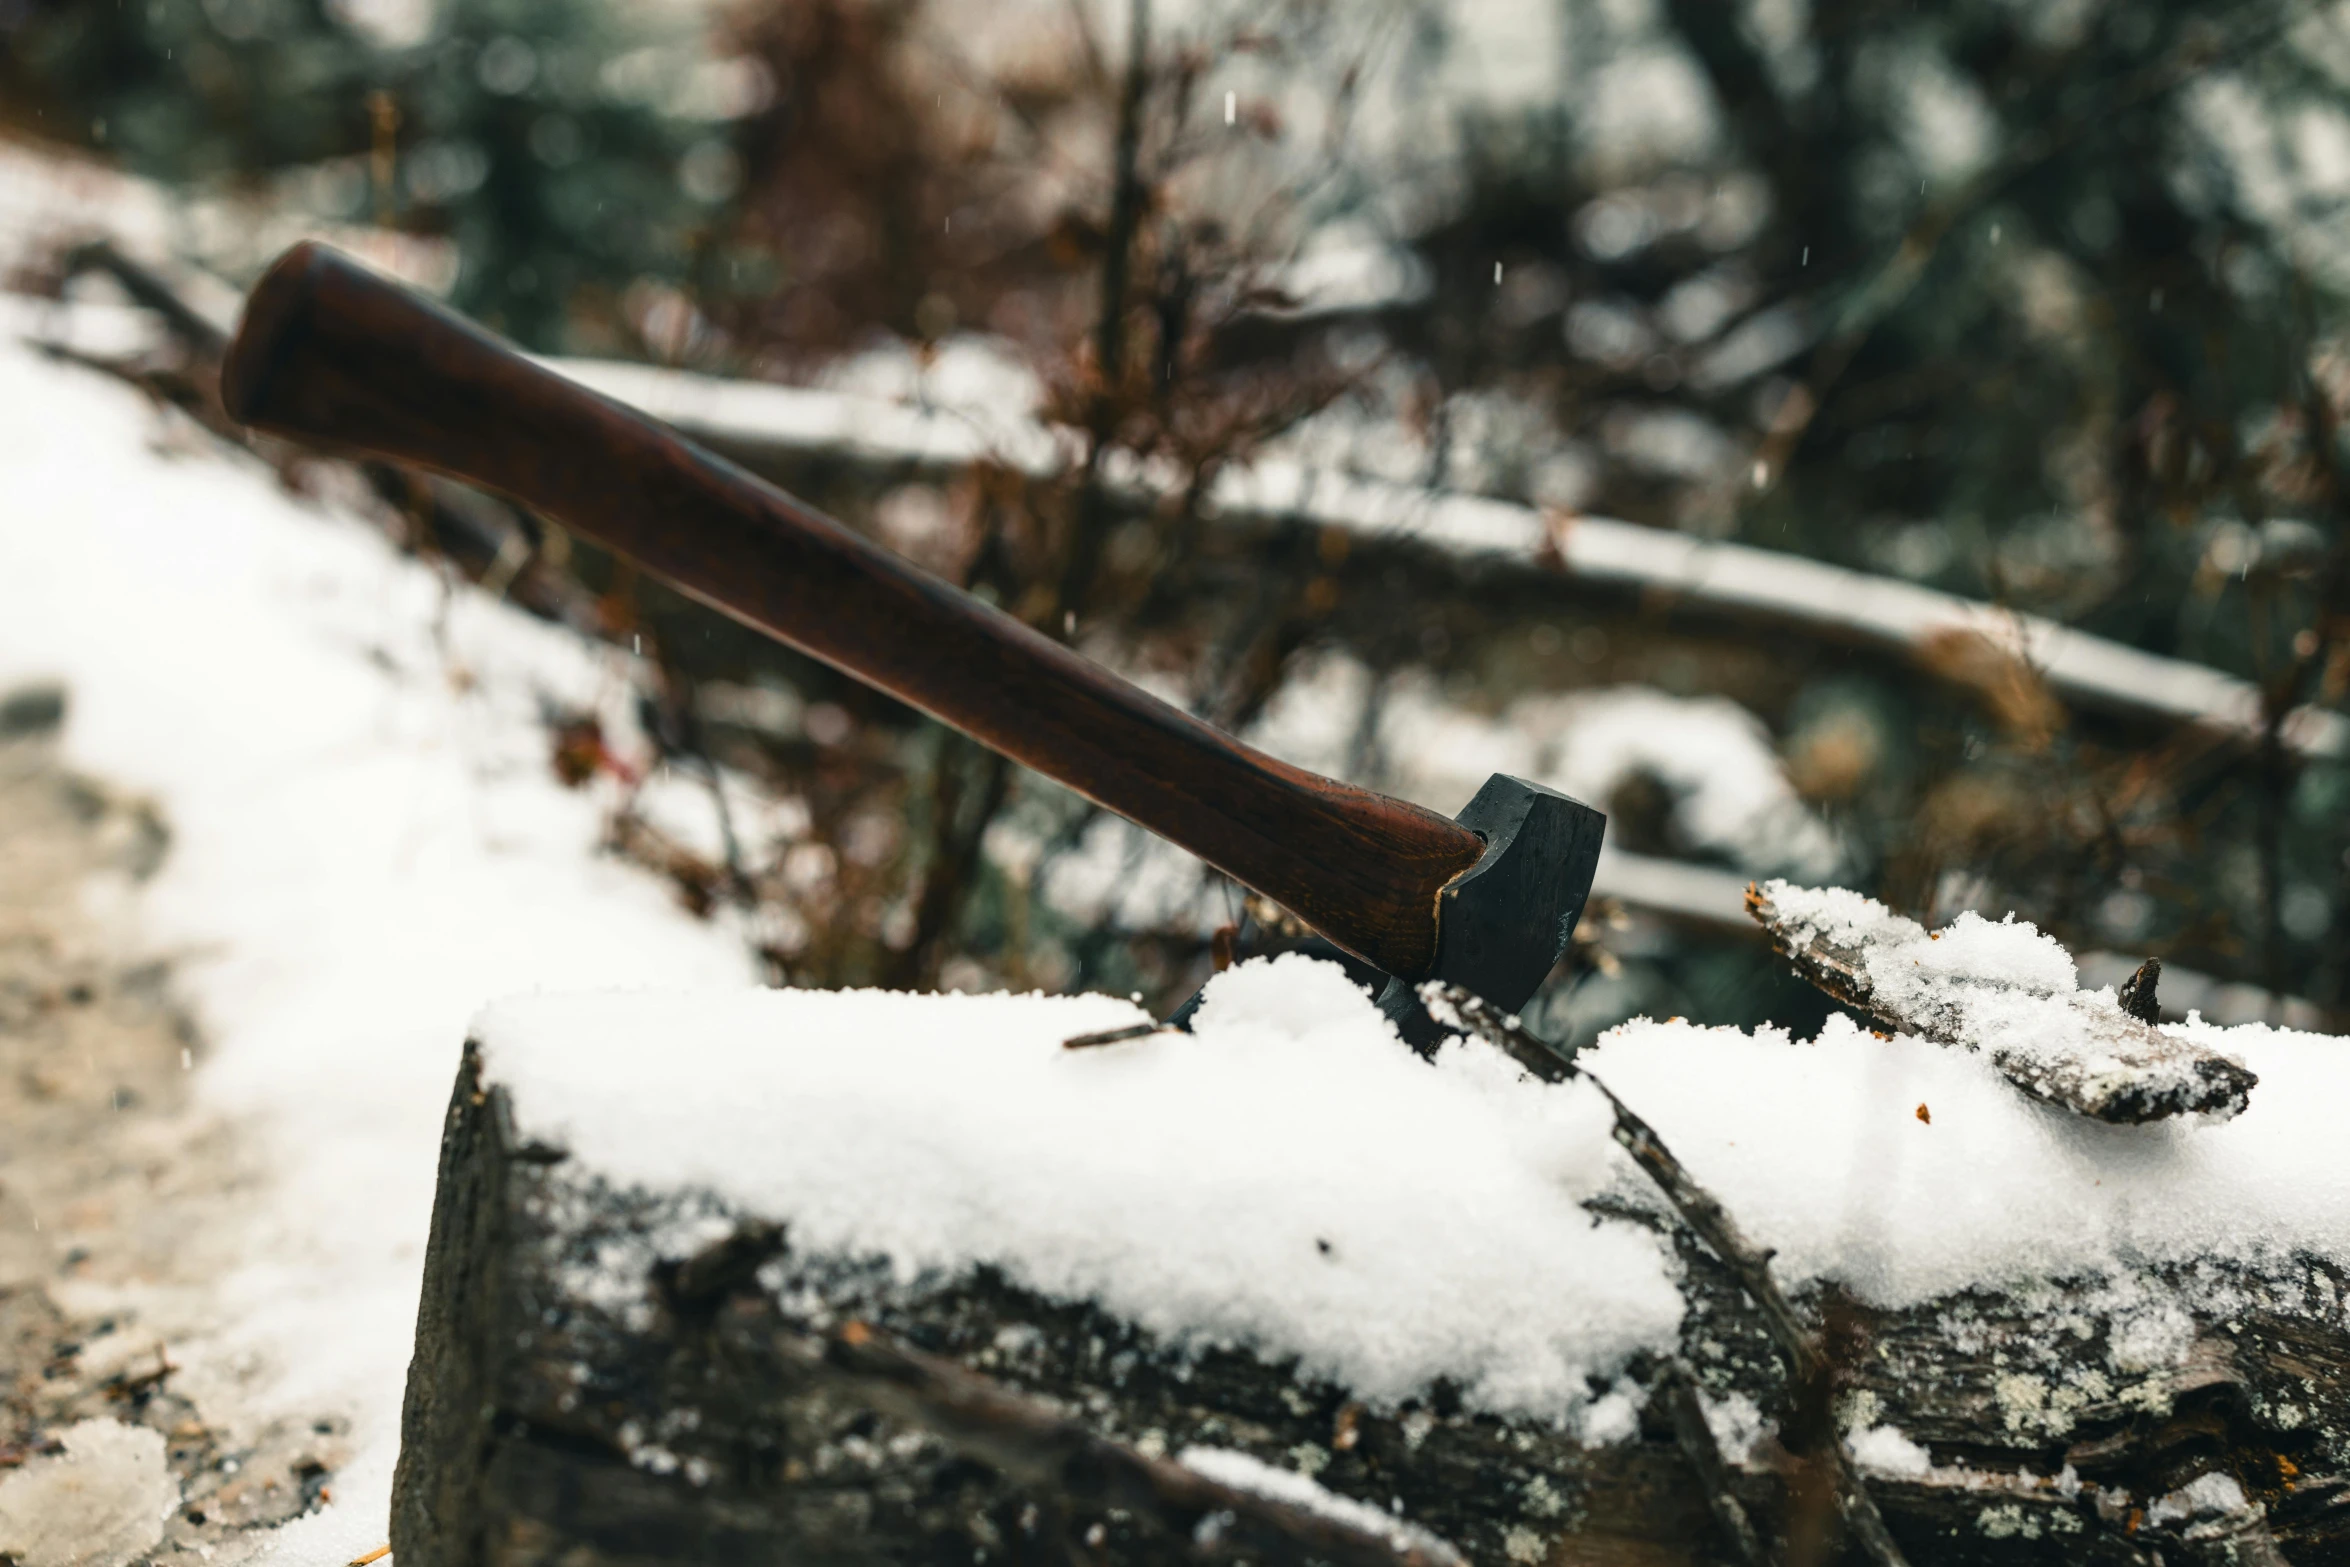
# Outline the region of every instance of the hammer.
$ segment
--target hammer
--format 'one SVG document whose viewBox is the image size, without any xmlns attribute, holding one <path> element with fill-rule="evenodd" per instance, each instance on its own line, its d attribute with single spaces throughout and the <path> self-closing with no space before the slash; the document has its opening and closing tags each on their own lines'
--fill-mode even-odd
<svg viewBox="0 0 2350 1567">
<path fill-rule="evenodd" d="M 453 313 L 313 242 L 283 254 L 252 291 L 222 367 L 221 400 L 237 422 L 299 443 L 391 459 L 498 492 L 633 560 L 691 597 L 888 694 L 1166 839 L 1291 912 L 1328 941 L 1407 1039 L 1424 1050 L 1439 1036 L 1415 993 L 1420 981 L 1447 980 L 1510 1012 L 1528 1001 L 1566 949 L 1589 892 L 1605 823 L 1601 812 L 1533 782 L 1495 774 L 1453 821 L 1406 802 L 1319 776 L 1268 757 L 1146 692 L 641 414 L 578 386 Z"/>
</svg>

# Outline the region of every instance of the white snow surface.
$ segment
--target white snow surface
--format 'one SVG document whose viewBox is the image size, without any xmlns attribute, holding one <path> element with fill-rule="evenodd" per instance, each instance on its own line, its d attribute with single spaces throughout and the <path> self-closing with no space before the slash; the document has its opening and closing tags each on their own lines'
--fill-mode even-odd
<svg viewBox="0 0 2350 1567">
<path fill-rule="evenodd" d="M 617 1184 L 710 1189 L 737 1209 L 785 1221 L 795 1246 L 819 1253 L 886 1256 L 907 1281 L 991 1262 L 1049 1297 L 1094 1300 L 1179 1344 L 1237 1343 L 1288 1356 L 1374 1400 L 1400 1400 L 1449 1375 L 1485 1408 L 1572 1418 L 1588 1403 L 1586 1380 L 1673 1331 L 1682 1309 L 1656 1240 L 1637 1225 L 1594 1224 L 1579 1204 L 1611 1187 L 1617 1170 L 1604 1106 L 1586 1086 L 1536 1087 L 1497 1053 L 1463 1047 L 1423 1065 L 1336 966 L 1294 956 L 1236 966 L 1212 982 L 1192 1033 L 1069 1052 L 1065 1037 L 1142 1020 L 1140 1010 L 1111 998 L 948 997 L 870 992 L 617 993 L 516 998 L 493 1005 L 474 1024 L 488 1079 L 510 1090 L 519 1134 L 570 1148 L 584 1167 Z M 658 1060 L 660 1092 L 646 1092 L 648 1062 Z"/>
<path fill-rule="evenodd" d="M 2243 1513 L 2251 1503 L 2234 1475 L 2216 1471 L 2203 1475 L 2181 1488 L 2156 1499 L 2147 1512 L 2147 1520 L 2157 1525 L 2214 1516 L 2223 1517 Z"/>
<path fill-rule="evenodd" d="M 236 1208 L 238 1234 L 201 1237 L 205 1251 L 238 1260 L 201 1301 L 168 1291 L 88 1306 L 131 1310 L 170 1339 L 182 1387 L 204 1390 L 207 1416 L 247 1432 L 272 1419 L 347 1418 L 355 1454 L 327 1508 L 280 1534 L 289 1561 L 345 1560 L 382 1542 L 442 1111 L 467 1017 L 489 996 L 517 989 L 633 982 L 743 986 L 755 971 L 738 932 L 692 920 L 657 882 L 598 853 L 605 801 L 554 782 L 536 704 L 546 694 L 627 730 L 627 662 L 441 579 L 345 512 L 307 503 L 124 385 L 40 359 L 18 342 L 49 313 L 0 295 L 0 578 L 0 686 L 53 677 L 68 684 L 67 759 L 99 778 L 158 797 L 173 837 L 164 869 L 142 888 L 94 887 L 131 941 L 176 958 L 176 982 L 202 1022 L 195 1090 L 202 1112 L 238 1123 L 240 1155 L 268 1177 Z"/>
<path fill-rule="evenodd" d="M 1091 1298 L 1179 1340 L 1241 1342 L 1343 1380 L 1370 1398 L 1402 1398 L 1438 1373 L 1460 1378 L 1480 1405 L 1591 1423 L 1589 1383 L 1636 1345 L 1665 1346 L 1678 1316 L 1667 1264 L 1653 1247 L 1576 1206 L 1600 1189 L 1655 1201 L 1611 1147 L 1604 1118 L 1578 1087 L 1538 1089 L 1478 1045 L 1454 1044 L 1431 1069 L 1396 1047 L 1386 1025 L 1334 967 L 1293 957 L 1238 967 L 1215 981 L 1196 1036 L 1165 1035 L 1102 1050 L 1065 1052 L 1061 1038 L 1134 1016 L 1118 1002 L 796 993 L 543 995 L 498 1003 L 476 1022 L 492 1079 L 512 1086 L 523 1133 L 563 1143 L 607 1179 L 710 1189 L 742 1209 L 786 1221 L 801 1245 L 888 1255 L 907 1277 L 991 1260 L 1047 1295 Z M 2091 1122 L 2023 1097 L 1983 1057 L 1900 1035 L 1885 1041 L 1838 1017 L 1816 1038 L 1640 1020 L 1608 1034 L 1584 1062 L 1650 1121 L 1796 1283 L 1830 1277 L 1889 1307 L 1968 1288 L 2218 1256 L 2262 1268 L 2297 1252 L 2350 1259 L 2350 1168 L 2330 1122 L 2350 1083 L 2350 1056 L 2338 1040 L 2253 1027 L 2219 1032 L 2265 1079 L 2251 1109 L 2234 1121 L 2123 1127 Z M 2120 1319 L 2168 1309 L 2115 1297 L 2116 1354 L 2145 1336 Z M 658 1097 L 643 1093 L 643 1063 L 657 1041 L 669 1077 Z"/>
<path fill-rule="evenodd" d="M 1934 1467 L 1929 1452 L 1891 1425 L 1879 1425 L 1857 1432 L 1848 1438 L 1848 1447 L 1854 1462 L 1865 1472 L 1900 1478 L 1922 1479 L 1930 1475 Z"/>
<path fill-rule="evenodd" d="M 2099 1123 L 2026 1097 L 1985 1056 L 1899 1034 L 1883 1040 L 1839 1015 L 1808 1043 L 1779 1032 L 1638 1021 L 1608 1033 L 1581 1061 L 1650 1122 L 1699 1181 L 1721 1197 L 1750 1236 L 1777 1249 L 1776 1268 L 1786 1280 L 1834 1278 L 1884 1306 L 1912 1305 L 1949 1291 L 2043 1277 L 2093 1275 L 2134 1265 L 2222 1257 L 2265 1269 L 2297 1250 L 2335 1260 L 2350 1258 L 2350 1157 L 2335 1128 L 2335 1108 L 2350 1089 L 2350 1053 L 2339 1039 L 2255 1026 L 2181 1029 L 2242 1058 L 2262 1079 L 2245 1113 L 2224 1123 L 2196 1116 L 2132 1127 Z"/>
</svg>

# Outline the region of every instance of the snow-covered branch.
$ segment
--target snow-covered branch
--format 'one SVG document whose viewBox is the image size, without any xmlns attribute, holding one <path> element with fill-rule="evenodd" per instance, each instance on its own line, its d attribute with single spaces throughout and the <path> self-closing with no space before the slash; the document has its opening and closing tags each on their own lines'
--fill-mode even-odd
<svg viewBox="0 0 2350 1567">
<path fill-rule="evenodd" d="M 2142 723 L 2195 728 L 2238 742 L 2258 737 L 2264 720 L 2260 693 L 2254 683 L 2206 666 L 2153 654 L 2037 616 L 1790 554 L 1591 516 L 1571 517 L 1503 500 L 1422 490 L 1280 460 L 1226 469 L 1210 492 L 1210 507 L 1229 526 L 1330 526 L 1371 538 L 1403 540 L 1556 579 L 1568 596 L 1581 587 L 1630 594 L 1691 614 L 1775 628 L 1795 635 L 1882 652 L 1961 679 L 1990 655 L 2001 664 L 2020 664 L 2062 702 Z M 553 366 L 595 389 L 666 419 L 692 437 L 754 464 L 824 457 L 882 469 L 944 474 L 984 460 L 1040 477 L 1063 473 L 1081 446 L 1074 435 L 995 408 L 968 412 L 836 391 L 749 383 L 607 361 L 562 359 Z M 2350 718 L 2329 709 L 2305 706 L 2286 716 L 2281 733 L 2288 750 L 2307 756 L 2350 757 Z M 1156 499 L 1175 481 L 1130 460 L 1108 466 L 1114 488 L 1132 505 Z"/>
<path fill-rule="evenodd" d="M 1995 924 L 1967 912 L 1945 931 L 1933 932 L 1865 897 L 1843 889 L 1804 889 L 1775 881 L 1749 890 L 1746 902 L 1756 921 L 1804 978 L 1893 1030 L 1986 1053 L 2007 1079 L 2033 1096 L 2099 1120 L 2135 1124 L 2194 1112 L 2229 1118 L 2243 1111 L 2258 1080 L 2240 1061 L 2168 1034 L 2124 1009 L 2113 993 L 2080 991 L 2074 962 L 2058 943 L 2014 919 Z"/>
</svg>

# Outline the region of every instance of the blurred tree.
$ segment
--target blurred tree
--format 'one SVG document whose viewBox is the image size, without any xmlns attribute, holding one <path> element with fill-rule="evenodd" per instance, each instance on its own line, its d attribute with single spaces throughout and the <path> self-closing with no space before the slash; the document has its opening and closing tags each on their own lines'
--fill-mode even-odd
<svg viewBox="0 0 2350 1567">
<path fill-rule="evenodd" d="M 615 341 L 631 283 L 683 275 L 708 214 L 733 193 L 737 174 L 722 122 L 757 105 L 760 79 L 712 67 L 693 18 L 635 7 L 561 0 L 449 0 L 421 12 L 418 36 L 387 36 L 334 0 L 148 0 L 120 6 L 81 0 L 35 0 L 0 14 L 9 91 L 33 95 L 74 138 L 114 150 L 132 169 L 178 183 L 232 190 L 302 175 L 301 196 L 332 221 L 379 222 L 455 240 L 461 262 L 453 302 L 539 349 Z"/>
<path fill-rule="evenodd" d="M 2350 979 L 2340 764 L 2289 765 L 2273 727 L 2297 701 L 2340 702 L 2350 668 L 2340 463 L 2343 187 L 2350 174 L 2345 27 L 2340 7 L 2121 0 L 2091 8 L 1824 0 L 1806 7 L 1562 5 L 1565 63 L 1557 100 L 1464 117 L 1459 191 L 1409 241 L 1439 281 L 1421 300 L 1379 306 L 1380 326 L 1419 354 L 1453 419 L 1499 400 L 1529 411 L 1532 447 L 1582 455 L 1573 485 L 1544 494 L 1538 469 L 1491 462 L 1447 479 L 1717 537 L 1738 538 L 2001 602 L 2259 681 L 2273 732 L 2257 758 L 2205 743 L 2147 753 L 2061 711 L 2012 660 L 1953 646 L 1945 673 L 1983 693 L 1976 717 L 1953 730 L 1907 720 L 1886 678 L 1855 668 L 1773 713 L 1797 753 L 1822 722 L 1866 730 L 1866 763 L 1811 780 L 1858 850 L 1857 875 L 1903 905 L 1942 912 L 1971 901 L 2022 909 L 2084 943 L 2173 944 L 2205 963 L 2345 1000 Z"/>
<path fill-rule="evenodd" d="M 1421 700 L 1507 733 L 1534 696 L 1623 687 L 1732 695 L 1766 725 L 1773 772 L 1837 846 L 1841 877 L 1921 914 L 2014 909 L 2064 936 L 2350 1006 L 2350 770 L 2283 744 L 2286 714 L 2350 695 L 2350 561 L 2339 427 L 2349 401 L 2350 25 L 2340 4 L 1835 0 L 1467 7 L 1431 3 L 939 8 L 914 0 L 778 0 L 689 15 L 539 0 L 445 0 L 415 38 L 390 39 L 313 0 L 230 0 L 121 9 L 24 0 L 1 13 L 10 93 L 174 179 L 297 183 L 334 216 L 449 236 L 462 260 L 456 302 L 532 342 L 928 394 L 934 367 L 983 384 L 963 404 L 1047 419 L 1071 456 L 1055 474 L 987 460 L 946 478 L 813 463 L 793 480 L 1042 629 L 1145 672 L 1217 722 L 1248 727 L 1315 668 L 1362 675 L 1328 767 L 1432 789 L 1382 718 Z M 944 973 L 1179 990 L 1205 961 L 1193 906 L 1146 938 L 1052 911 L 1031 889 L 1095 829 L 1092 813 L 839 682 L 648 591 L 684 695 L 710 675 L 792 690 L 806 715 L 729 754 L 808 807 L 813 841 L 734 880 L 790 917 L 778 962 L 811 981 L 930 980 Z M 1819 626 L 1760 625 L 1512 583 L 1406 542 L 1307 527 L 1242 539 L 1214 526 L 1218 477 L 1268 458 L 1583 513 L 1805 555 L 1869 574 L 1855 594 L 1921 583 L 2245 676 L 2261 693 L 2255 741 L 2068 711 L 2024 654 L 1977 635 L 1933 640 L 1912 669 L 1851 655 Z M 1748 1021 L 1788 1004 L 1754 948 L 1679 927 L 1608 936 L 1602 972 L 1560 1003 L 1582 1028 L 1638 1008 Z M 1768 857 L 1686 830 L 1694 784 L 1639 765 L 1610 780 L 1623 845 L 1747 876 Z"/>
</svg>

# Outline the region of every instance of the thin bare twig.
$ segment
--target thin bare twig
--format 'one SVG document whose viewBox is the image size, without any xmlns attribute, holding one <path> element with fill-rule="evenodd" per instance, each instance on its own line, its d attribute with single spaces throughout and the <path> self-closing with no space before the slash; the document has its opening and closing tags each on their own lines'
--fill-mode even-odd
<svg viewBox="0 0 2350 1567">
<path fill-rule="evenodd" d="M 1065 634 L 1070 618 L 1081 612 L 1097 571 L 1109 518 L 1109 503 L 1102 486 L 1102 468 L 1118 426 L 1125 380 L 1128 297 L 1135 249 L 1146 207 L 1144 177 L 1140 166 L 1143 105 L 1149 86 L 1150 0 L 1130 0 L 1127 60 L 1119 98 L 1111 208 L 1102 266 L 1100 309 L 1095 334 L 1097 387 L 1089 409 L 1086 449 L 1079 478 L 1071 533 L 1047 634 Z"/>
<path fill-rule="evenodd" d="M 1691 1231 L 1721 1261 L 1755 1306 L 1801 1400 L 1805 1390 L 1824 1388 L 1833 1368 L 1822 1340 L 1805 1327 L 1768 1269 L 1773 1253 L 1746 1238 L 1724 1206 L 1698 1183 L 1649 1126 L 1596 1078 L 1574 1066 L 1512 1014 L 1506 1014 L 1458 986 L 1432 980 L 1421 987 L 1420 997 L 1439 1022 L 1468 1032 L 1498 1048 L 1548 1082 L 1579 1074 L 1608 1101 L 1615 1119 L 1614 1138 L 1658 1188 Z M 1840 1437 L 1829 1431 L 1819 1453 L 1831 1472 L 1839 1512 L 1852 1537 L 1875 1567 L 1906 1567 L 1906 1558 L 1891 1535 Z"/>
<path fill-rule="evenodd" d="M 1090 1049 L 1137 1040 L 1170 1031 L 1169 1025 L 1153 1021 L 1071 1036 L 1063 1041 L 1063 1048 L 1069 1050 Z"/>
</svg>

